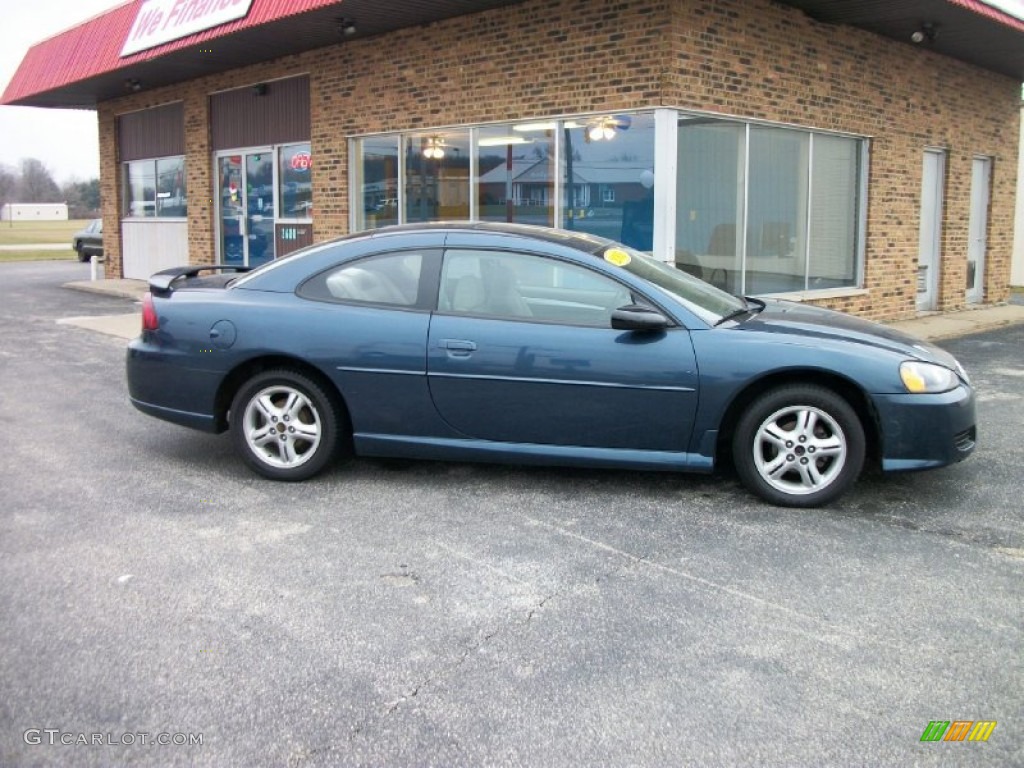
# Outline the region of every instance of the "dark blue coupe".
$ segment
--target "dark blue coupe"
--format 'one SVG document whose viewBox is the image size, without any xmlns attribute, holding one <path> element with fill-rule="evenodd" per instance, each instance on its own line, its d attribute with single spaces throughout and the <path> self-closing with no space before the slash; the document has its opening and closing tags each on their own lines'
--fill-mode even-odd
<svg viewBox="0 0 1024 768">
<path fill-rule="evenodd" d="M 143 307 L 143 331 L 127 350 L 127 378 L 132 402 L 139 410 L 167 421 L 212 432 L 229 431 L 240 455 L 256 472 L 274 479 L 301 480 L 316 474 L 339 454 L 708 472 L 730 454 L 743 484 L 770 503 L 806 507 L 830 503 L 852 485 L 868 458 L 887 470 L 914 470 L 948 465 L 969 456 L 975 444 L 975 400 L 967 375 L 949 353 L 887 328 L 843 314 L 780 300 L 738 298 L 621 244 L 586 234 L 524 226 L 470 223 L 386 228 L 316 245 L 247 273 L 228 267 L 181 267 L 154 274 Z"/>
</svg>

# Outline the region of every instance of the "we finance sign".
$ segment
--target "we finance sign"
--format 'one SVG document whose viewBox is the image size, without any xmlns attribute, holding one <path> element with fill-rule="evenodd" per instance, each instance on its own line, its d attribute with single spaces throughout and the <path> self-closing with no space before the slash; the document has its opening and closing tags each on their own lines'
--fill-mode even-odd
<svg viewBox="0 0 1024 768">
<path fill-rule="evenodd" d="M 133 25 L 125 41 L 120 55 L 124 57 L 243 17 L 248 13 L 252 0 L 147 0 L 140 5 Z"/>
</svg>

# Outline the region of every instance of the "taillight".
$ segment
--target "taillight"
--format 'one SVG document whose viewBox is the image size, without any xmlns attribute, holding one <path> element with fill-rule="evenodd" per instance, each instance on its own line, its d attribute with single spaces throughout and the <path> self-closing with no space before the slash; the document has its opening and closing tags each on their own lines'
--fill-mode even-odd
<svg viewBox="0 0 1024 768">
<path fill-rule="evenodd" d="M 158 330 L 159 324 L 158 318 L 153 301 L 152 293 L 146 292 L 143 297 L 142 302 L 142 331 L 154 331 Z"/>
</svg>

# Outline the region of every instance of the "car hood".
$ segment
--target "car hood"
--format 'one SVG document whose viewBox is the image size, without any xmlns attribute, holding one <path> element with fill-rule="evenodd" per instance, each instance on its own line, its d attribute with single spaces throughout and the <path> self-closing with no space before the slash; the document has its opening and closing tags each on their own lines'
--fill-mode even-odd
<svg viewBox="0 0 1024 768">
<path fill-rule="evenodd" d="M 765 303 L 765 308 L 737 325 L 737 329 L 770 333 L 782 333 L 805 340 L 809 344 L 826 340 L 838 340 L 886 350 L 920 360 L 939 364 L 957 371 L 959 367 L 954 357 L 940 348 L 893 328 L 837 311 L 789 301 L 774 299 L 758 299 Z"/>
</svg>

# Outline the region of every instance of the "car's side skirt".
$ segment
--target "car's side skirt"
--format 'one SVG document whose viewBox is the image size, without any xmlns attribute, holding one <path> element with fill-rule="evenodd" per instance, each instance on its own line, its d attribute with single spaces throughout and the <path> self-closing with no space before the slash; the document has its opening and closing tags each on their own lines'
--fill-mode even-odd
<svg viewBox="0 0 1024 768">
<path fill-rule="evenodd" d="M 709 473 L 714 469 L 713 457 L 690 453 L 590 447 L 512 443 L 467 439 L 436 438 L 357 433 L 353 436 L 356 455 L 368 456 L 422 459 L 431 460 L 488 462 L 585 467 L 624 468 L 659 471 L 683 471 Z"/>
<path fill-rule="evenodd" d="M 148 415 L 173 423 L 190 428 L 208 432 L 218 432 L 217 425 L 214 415 L 189 412 L 160 406 L 138 400 L 134 398 L 130 398 L 131 403 L 136 409 Z"/>
</svg>

